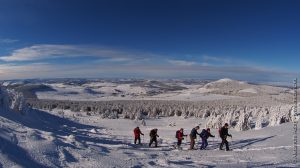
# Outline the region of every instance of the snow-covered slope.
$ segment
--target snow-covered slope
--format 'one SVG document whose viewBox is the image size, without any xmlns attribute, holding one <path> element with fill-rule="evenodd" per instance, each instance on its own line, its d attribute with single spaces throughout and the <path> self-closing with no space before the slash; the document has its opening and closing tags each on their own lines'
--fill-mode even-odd
<svg viewBox="0 0 300 168">
<path fill-rule="evenodd" d="M 213 82 L 194 82 L 190 83 L 182 81 L 155 81 L 149 80 L 143 81 L 119 82 L 103 81 L 93 82 L 89 82 L 82 84 L 75 84 L 71 82 L 63 83 L 58 82 L 42 83 L 53 90 L 41 90 L 35 91 L 35 93 L 39 99 L 46 99 L 82 101 L 101 101 L 124 100 L 166 100 L 189 101 L 196 101 L 194 102 L 209 100 L 213 101 L 216 100 L 231 100 L 252 98 L 255 99 L 262 99 L 266 100 L 277 99 L 280 101 L 289 101 L 292 97 L 291 90 L 287 88 L 263 85 L 256 85 L 241 81 L 237 81 L 229 79 L 223 79 Z"/>
<path fill-rule="evenodd" d="M 180 168 L 185 167 L 299 167 L 299 164 L 293 166 L 291 157 L 292 153 L 292 124 L 285 124 L 274 127 L 270 127 L 263 129 L 240 132 L 230 129 L 233 138 L 228 140 L 233 151 L 227 152 L 217 150 L 220 140 L 217 136 L 217 129 L 212 129 L 212 133 L 217 137 L 209 139 L 209 143 L 208 150 L 202 151 L 203 150 L 188 151 L 189 140 L 187 137 L 183 142 L 183 150 L 181 151 L 172 148 L 176 141 L 174 136 L 177 129 L 184 128 L 187 134 L 196 125 L 200 125 L 201 129 L 205 128 L 206 121 L 198 118 L 168 117 L 157 119 L 145 119 L 146 126 L 142 126 L 141 121 L 135 120 L 118 119 L 118 120 L 105 119 L 95 116 L 91 116 L 83 114 L 79 116 L 68 110 L 54 110 L 50 112 L 31 109 L 25 105 L 21 105 L 22 96 L 13 91 L 1 90 L 0 97 L 0 166 L 5 168 L 12 167 L 36 168 L 43 167 L 84 167 L 88 168 L 127 167 L 176 167 Z M 149 131 L 154 128 L 158 128 L 159 140 L 159 148 L 151 148 L 147 147 Z M 145 135 L 142 139 L 143 146 L 132 145 L 133 130 L 136 126 L 140 126 Z M 10 107 L 20 107 L 12 109 Z M 199 147 L 199 143 L 195 146 Z"/>
</svg>

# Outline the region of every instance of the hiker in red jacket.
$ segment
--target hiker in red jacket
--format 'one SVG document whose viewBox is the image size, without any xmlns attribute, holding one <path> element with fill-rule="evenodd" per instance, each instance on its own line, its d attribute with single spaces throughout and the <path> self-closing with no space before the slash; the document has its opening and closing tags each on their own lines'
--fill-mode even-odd
<svg viewBox="0 0 300 168">
<path fill-rule="evenodd" d="M 134 143 L 135 145 L 137 140 L 138 140 L 138 144 L 141 144 L 141 140 L 140 135 L 144 135 L 139 128 L 140 127 L 136 127 L 134 130 L 134 134 L 135 140 L 134 138 Z"/>
<path fill-rule="evenodd" d="M 180 147 L 182 143 L 182 140 L 184 140 L 184 135 L 186 137 L 188 136 L 183 133 L 184 129 L 182 127 L 180 130 L 176 131 L 177 144 L 177 148 L 180 149 L 182 148 Z"/>
</svg>

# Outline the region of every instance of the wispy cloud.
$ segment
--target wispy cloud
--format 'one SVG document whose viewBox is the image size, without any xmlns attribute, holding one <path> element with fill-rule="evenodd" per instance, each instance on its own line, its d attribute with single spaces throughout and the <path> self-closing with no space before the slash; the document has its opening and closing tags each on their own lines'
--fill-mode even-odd
<svg viewBox="0 0 300 168">
<path fill-rule="evenodd" d="M 228 58 L 226 58 L 216 57 L 212 56 L 205 55 L 201 58 L 205 61 L 210 61 L 224 63 L 231 63 L 234 61 L 232 59 Z"/>
<path fill-rule="evenodd" d="M 4 38 L 0 38 L 0 43 L 8 44 L 17 42 L 20 40 L 14 39 Z"/>
<path fill-rule="evenodd" d="M 144 53 L 133 51 L 120 50 L 96 46 L 80 45 L 62 45 L 44 44 L 39 45 L 35 45 L 15 50 L 10 54 L 5 56 L 0 56 L 0 59 L 6 61 L 29 61 L 56 58 L 72 57 L 76 57 L 89 56 L 94 57 L 109 58 L 115 61 L 122 61 L 131 59 L 135 59 L 149 57 L 155 57 L 156 55 L 149 53 Z"/>
<path fill-rule="evenodd" d="M 113 58 L 107 59 L 107 61 L 114 62 L 124 62 L 133 60 L 130 58 L 124 58 L 121 57 L 117 58 Z"/>
<path fill-rule="evenodd" d="M 288 80 L 300 74 L 280 70 L 276 70 L 243 63 L 237 63 L 238 61 L 219 57 L 203 56 L 202 62 L 191 61 L 187 59 L 178 58 L 162 55 L 144 52 L 118 49 L 87 45 L 62 45 L 40 44 L 14 50 L 9 54 L 5 56 L 0 56 L 0 60 L 6 61 L 6 63 L 0 63 L 0 79 L 35 78 L 71 77 L 156 77 L 179 78 L 185 77 L 194 78 L 208 78 L 213 79 L 227 77 L 236 79 L 258 81 L 258 80 L 273 81 Z M 48 61 L 48 59 L 55 58 L 66 58 L 83 57 L 88 56 L 97 58 L 89 62 L 79 63 L 61 64 L 60 62 Z"/>
<path fill-rule="evenodd" d="M 288 81 L 295 76 L 300 76 L 297 73 L 253 67 L 246 67 L 242 66 L 238 67 L 224 66 L 216 66 L 196 64 L 196 65 L 185 66 L 156 64 L 147 64 L 149 65 L 138 64 L 134 66 L 125 64 L 113 66 L 112 64 L 86 64 L 66 65 L 42 63 L 36 63 L 34 64 L 21 65 L 19 64 L 0 64 L 0 79 L 37 78 L 45 78 L 68 77 L 134 77 L 139 77 L 176 78 L 191 78 L 214 79 L 227 77 L 235 79 L 250 81 L 262 81 L 266 82 L 271 81 Z"/>
<path fill-rule="evenodd" d="M 196 62 L 191 61 L 179 60 L 168 60 L 168 62 L 174 65 L 183 66 L 188 66 L 195 65 L 198 63 Z"/>
</svg>

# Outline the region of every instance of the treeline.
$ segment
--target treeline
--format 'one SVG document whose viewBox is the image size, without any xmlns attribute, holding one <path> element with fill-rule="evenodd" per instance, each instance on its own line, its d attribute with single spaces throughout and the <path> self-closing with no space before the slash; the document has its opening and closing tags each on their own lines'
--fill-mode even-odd
<svg viewBox="0 0 300 168">
<path fill-rule="evenodd" d="M 53 100 L 42 100 L 32 99 L 27 101 L 29 105 L 33 108 L 41 109 L 50 111 L 54 109 L 69 110 L 81 116 L 83 112 L 89 115 L 95 115 L 104 118 L 115 119 L 119 118 L 132 119 L 142 119 L 162 117 L 181 116 L 185 118 L 190 117 L 194 117 L 203 118 L 207 120 L 206 126 L 212 128 L 218 128 L 225 122 L 229 123 L 234 128 L 239 131 L 249 130 L 254 128 L 258 129 L 267 126 L 273 126 L 292 121 L 292 105 L 284 104 L 270 105 L 262 103 L 258 104 L 250 103 L 246 101 L 224 101 L 226 100 L 212 101 L 193 102 L 185 101 L 173 101 L 151 100 L 133 100 L 111 101 L 75 101 Z"/>
</svg>

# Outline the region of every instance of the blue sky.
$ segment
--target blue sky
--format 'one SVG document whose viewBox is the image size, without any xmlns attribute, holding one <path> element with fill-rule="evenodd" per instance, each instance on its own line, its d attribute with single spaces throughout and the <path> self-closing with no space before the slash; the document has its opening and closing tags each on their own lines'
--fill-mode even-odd
<svg viewBox="0 0 300 168">
<path fill-rule="evenodd" d="M 294 0 L 190 0 L 186 1 L 166 0 L 118 0 L 25 0 L 0 0 L 0 79 L 37 78 L 74 77 L 101 77 L 152 78 L 189 78 L 212 79 L 228 77 L 236 79 L 252 81 L 290 81 L 295 77 L 299 77 L 300 67 L 300 1 Z"/>
</svg>

